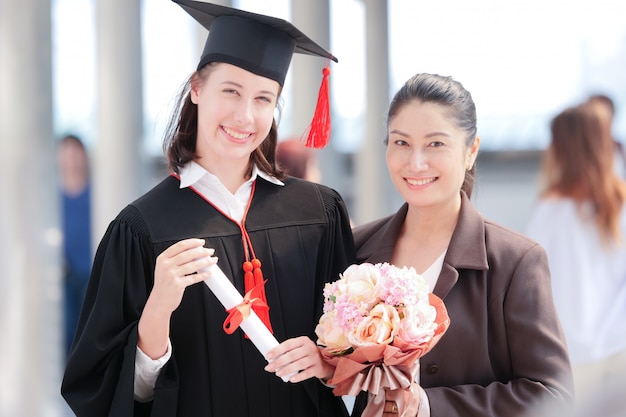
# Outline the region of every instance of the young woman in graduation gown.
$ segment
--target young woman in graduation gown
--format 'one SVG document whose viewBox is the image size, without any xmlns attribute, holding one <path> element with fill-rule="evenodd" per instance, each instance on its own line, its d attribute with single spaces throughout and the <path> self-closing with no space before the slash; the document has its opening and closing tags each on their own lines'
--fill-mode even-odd
<svg viewBox="0 0 626 417">
<path fill-rule="evenodd" d="M 322 310 L 324 283 L 337 279 L 354 257 L 349 217 L 341 197 L 329 187 L 282 175 L 274 160 L 277 137 L 274 113 L 293 49 L 308 48 L 333 58 L 286 22 L 207 3 L 184 1 L 180 5 L 211 32 L 197 71 L 190 77 L 166 139 L 165 148 L 172 175 L 122 210 L 111 223 L 98 248 L 82 313 L 64 376 L 62 394 L 76 414 L 82 417 L 112 416 L 206 417 L 347 416 L 344 404 L 322 381 L 335 371 L 324 362 L 314 341 L 314 329 Z M 263 319 L 281 344 L 270 351 L 270 364 L 240 329 L 229 335 L 222 329 L 228 313 L 203 282 L 211 273 L 201 271 L 216 262 L 242 295 L 251 290 L 243 267 L 260 270 L 265 284 L 260 285 L 270 313 Z M 292 375 L 288 383 L 281 376 Z"/>
<path fill-rule="evenodd" d="M 388 262 L 413 268 L 425 278 L 434 294 L 443 299 L 450 318 L 450 327 L 433 349 L 420 359 L 419 391 L 420 405 L 418 416 L 472 417 L 533 416 L 565 416 L 571 405 L 573 390 L 572 376 L 565 340 L 553 303 L 546 252 L 536 242 L 484 218 L 470 202 L 479 139 L 476 135 L 476 111 L 471 95 L 456 81 L 448 77 L 428 74 L 417 74 L 406 82 L 391 101 L 387 121 L 388 129 L 386 159 L 392 181 L 406 202 L 395 214 L 358 227 L 354 231 L 358 262 Z M 361 408 L 366 397 L 362 395 L 357 401 L 357 410 Z M 387 405 L 386 410 L 398 409 Z"/>
</svg>

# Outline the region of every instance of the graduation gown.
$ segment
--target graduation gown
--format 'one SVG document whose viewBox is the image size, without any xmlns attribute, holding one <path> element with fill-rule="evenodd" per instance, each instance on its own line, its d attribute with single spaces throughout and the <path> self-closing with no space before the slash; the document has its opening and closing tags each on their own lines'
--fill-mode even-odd
<svg viewBox="0 0 626 417">
<path fill-rule="evenodd" d="M 180 190 L 178 178 L 168 177 L 142 197 L 125 208 L 109 226 L 98 248 L 78 327 L 63 379 L 62 394 L 78 417 L 110 416 L 114 417 L 137 416 L 171 417 L 202 416 L 208 417 L 279 416 L 348 416 L 342 401 L 317 379 L 313 378 L 298 384 L 286 383 L 275 375 L 264 370 L 266 362 L 250 340 L 245 338 L 241 329 L 230 336 L 223 331 L 222 324 L 227 315 L 224 308 L 203 282 L 187 287 L 179 308 L 172 314 L 170 336 L 173 354 L 157 379 L 153 401 L 142 405 L 132 399 L 138 322 L 152 286 L 157 255 L 176 242 L 189 237 L 203 238 L 219 259 L 218 264 L 240 292 L 244 294 L 243 271 L 244 253 L 240 228 L 188 187 Z M 258 178 L 255 192 L 245 224 L 266 280 L 266 292 L 274 334 L 278 341 L 304 335 L 316 340 L 314 329 L 322 312 L 324 283 L 337 279 L 354 258 L 354 246 L 347 212 L 340 196 L 328 187 L 288 177 L 282 187 Z"/>
</svg>

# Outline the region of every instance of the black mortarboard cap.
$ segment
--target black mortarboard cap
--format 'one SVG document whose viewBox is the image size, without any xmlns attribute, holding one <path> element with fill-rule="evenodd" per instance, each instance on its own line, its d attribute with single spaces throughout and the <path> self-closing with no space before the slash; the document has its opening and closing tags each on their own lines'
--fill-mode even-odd
<svg viewBox="0 0 626 417">
<path fill-rule="evenodd" d="M 199 63 L 198 70 L 210 62 L 224 62 L 238 66 L 256 74 L 276 80 L 282 87 L 294 52 L 318 56 L 338 61 L 333 55 L 313 41 L 289 22 L 281 19 L 205 2 L 189 0 L 173 0 L 210 32 Z"/>
</svg>

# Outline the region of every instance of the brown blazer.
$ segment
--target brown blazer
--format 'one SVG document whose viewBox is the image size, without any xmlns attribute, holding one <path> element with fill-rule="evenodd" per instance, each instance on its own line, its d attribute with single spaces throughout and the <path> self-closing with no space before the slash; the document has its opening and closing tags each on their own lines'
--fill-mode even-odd
<svg viewBox="0 0 626 417">
<path fill-rule="evenodd" d="M 420 383 L 428 395 L 432 417 L 496 417 L 570 415 L 562 407 L 569 409 L 573 400 L 573 380 L 564 337 L 553 302 L 547 257 L 543 248 L 534 241 L 483 218 L 462 192 L 462 205 L 457 225 L 450 242 L 441 272 L 433 292 L 444 300 L 451 322 L 449 329 L 434 349 L 421 359 Z M 389 262 L 393 253 L 394 244 L 409 207 L 405 204 L 396 214 L 355 228 L 354 232 L 358 262 Z"/>
</svg>

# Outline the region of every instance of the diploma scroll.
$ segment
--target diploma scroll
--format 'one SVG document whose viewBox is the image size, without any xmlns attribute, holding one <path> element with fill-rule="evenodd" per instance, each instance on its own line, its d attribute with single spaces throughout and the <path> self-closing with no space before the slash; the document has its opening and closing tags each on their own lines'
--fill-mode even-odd
<svg viewBox="0 0 626 417">
<path fill-rule="evenodd" d="M 206 269 L 212 274 L 204 282 L 215 295 L 227 311 L 242 303 L 243 297 L 233 285 L 217 264 L 215 264 Z M 239 325 L 262 355 L 265 357 L 267 353 L 279 343 L 253 310 L 251 308 L 250 315 Z M 291 375 L 282 377 L 283 381 L 287 382 Z"/>
</svg>

